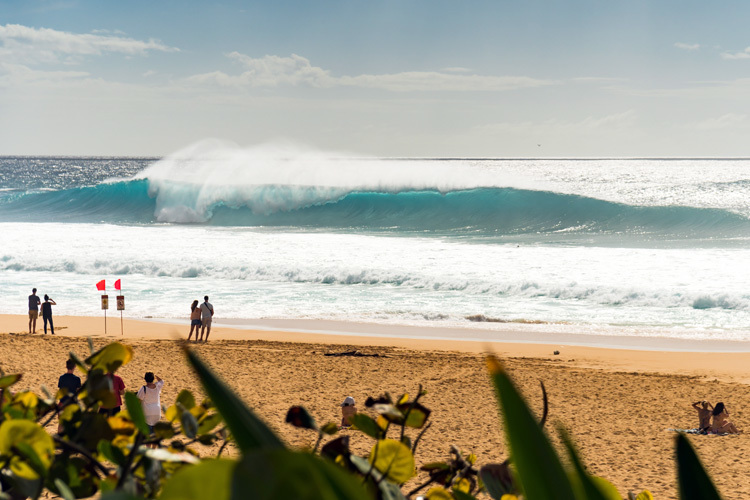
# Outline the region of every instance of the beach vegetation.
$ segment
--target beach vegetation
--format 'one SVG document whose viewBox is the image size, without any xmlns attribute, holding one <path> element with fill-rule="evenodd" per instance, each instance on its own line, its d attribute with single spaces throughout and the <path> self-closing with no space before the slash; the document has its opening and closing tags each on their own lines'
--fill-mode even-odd
<svg viewBox="0 0 750 500">
<path fill-rule="evenodd" d="M 417 465 L 419 441 L 431 425 L 431 411 L 421 402 L 427 392 L 420 386 L 413 397 L 406 393 L 396 398 L 387 393 L 364 402 L 369 411 L 352 416 L 352 432 L 341 433 L 333 421 L 320 425 L 303 406 L 291 406 L 285 419 L 289 424 L 316 433 L 315 444 L 304 451 L 290 448 L 191 350 L 185 346 L 186 359 L 201 381 L 206 397 L 201 401 L 184 389 L 165 411 L 165 419 L 149 430 L 139 401 L 132 392 L 125 395 L 123 410 L 111 417 L 98 412 L 99 407 L 114 404 L 109 373 L 113 373 L 132 359 L 132 349 L 115 341 L 82 360 L 74 353 L 70 354 L 87 377 L 79 394 L 13 391 L 22 375 L 0 373 L 0 500 L 39 498 L 45 491 L 68 500 L 98 495 L 104 500 L 164 499 L 168 500 L 297 498 L 301 499 L 462 500 L 489 498 L 496 500 L 613 500 L 623 498 L 611 483 L 588 472 L 569 434 L 561 427 L 556 428 L 563 444 L 561 451 L 552 444 L 544 427 L 547 415 L 547 394 L 542 384 L 544 407 L 541 419 L 535 416 L 496 356 L 487 356 L 487 369 L 495 390 L 510 457 L 502 463 L 477 466 L 477 457 L 450 445 L 447 460 Z M 675 443 L 680 500 L 721 498 L 686 437 L 678 433 Z M 354 437 L 373 440 L 366 457 L 353 453 L 349 443 Z M 57 417 L 61 424 L 60 432 L 51 436 L 44 427 Z M 628 493 L 628 500 L 653 500 L 651 493 Z M 222 456 L 231 442 L 239 456 Z M 73 403 L 62 407 L 57 401 L 67 395 Z"/>
</svg>

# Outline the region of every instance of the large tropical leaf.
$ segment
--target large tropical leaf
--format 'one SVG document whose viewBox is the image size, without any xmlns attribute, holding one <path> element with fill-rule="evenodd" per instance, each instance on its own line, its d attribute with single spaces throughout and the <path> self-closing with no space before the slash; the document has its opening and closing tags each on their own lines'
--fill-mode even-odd
<svg viewBox="0 0 750 500">
<path fill-rule="evenodd" d="M 219 460 L 207 460 L 198 465 L 180 468 L 165 485 L 159 500 L 202 500 L 206 499 L 217 500 L 230 500 L 232 475 L 237 465 L 235 461 L 221 459 Z M 247 492 L 247 499 L 253 496 Z"/>
<path fill-rule="evenodd" d="M 192 351 L 186 348 L 186 352 L 189 362 L 198 375 L 208 395 L 228 426 L 238 446 L 243 454 L 258 448 L 284 448 L 284 444 L 271 429 L 256 416 L 228 386 Z"/>
<path fill-rule="evenodd" d="M 550 442 L 499 361 L 495 356 L 487 356 L 487 363 L 492 382 L 495 388 L 503 417 L 506 437 L 511 453 L 511 458 L 515 466 L 520 484 L 528 500 L 575 500 L 574 490 L 566 473 Z"/>
<path fill-rule="evenodd" d="M 250 498 L 257 500 L 294 499 L 303 500 L 365 500 L 372 497 L 357 477 L 348 473 L 338 466 L 311 454 L 279 449 L 259 450 L 243 457 L 234 472 L 232 480 L 232 500 L 243 500 Z"/>
<path fill-rule="evenodd" d="M 678 466 L 678 480 L 680 496 L 680 500 L 720 500 L 721 498 L 712 481 L 705 470 L 687 438 L 683 433 L 678 433 L 676 440 L 676 451 Z"/>
</svg>

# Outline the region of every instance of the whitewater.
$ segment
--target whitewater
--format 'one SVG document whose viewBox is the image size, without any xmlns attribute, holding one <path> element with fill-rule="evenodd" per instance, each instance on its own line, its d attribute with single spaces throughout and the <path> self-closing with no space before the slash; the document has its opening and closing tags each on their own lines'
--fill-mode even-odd
<svg viewBox="0 0 750 500">
<path fill-rule="evenodd" d="M 501 337 L 504 331 L 691 339 L 750 340 L 750 283 L 746 263 L 750 261 L 750 159 L 423 159 L 369 158 L 280 144 L 243 147 L 219 141 L 203 141 L 163 158 L 0 158 L 0 306 L 4 312 L 23 314 L 32 286 L 58 301 L 55 314 L 102 315 L 95 283 L 105 278 L 109 285 L 120 278 L 126 298 L 125 317 L 187 320 L 190 302 L 209 294 L 219 320 L 322 320 L 458 328 Z"/>
</svg>

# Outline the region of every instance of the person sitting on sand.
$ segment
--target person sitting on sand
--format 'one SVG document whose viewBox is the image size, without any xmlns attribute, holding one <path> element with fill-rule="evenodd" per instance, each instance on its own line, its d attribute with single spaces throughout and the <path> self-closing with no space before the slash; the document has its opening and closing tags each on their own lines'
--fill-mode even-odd
<svg viewBox="0 0 750 500">
<path fill-rule="evenodd" d="M 710 430 L 711 426 L 711 419 L 713 407 L 708 401 L 702 400 L 704 401 L 699 401 L 692 404 L 692 407 L 697 410 L 699 419 L 699 429 L 701 433 L 706 433 Z"/>
<path fill-rule="evenodd" d="M 713 419 L 711 427 L 711 432 L 715 434 L 736 434 L 740 432 L 733 423 L 731 423 L 728 419 L 729 414 L 723 402 L 718 402 L 712 412 Z"/>
<path fill-rule="evenodd" d="M 190 317 L 191 321 L 191 326 L 189 334 L 187 339 L 189 342 L 195 329 L 196 343 L 198 340 L 198 336 L 201 329 L 202 324 L 201 319 L 201 309 L 198 307 L 199 301 L 195 299 L 191 305 L 191 313 Z"/>
<path fill-rule="evenodd" d="M 341 405 L 342 417 L 340 428 L 346 428 L 352 425 L 351 419 L 357 412 L 354 397 L 348 396 Z"/>
</svg>

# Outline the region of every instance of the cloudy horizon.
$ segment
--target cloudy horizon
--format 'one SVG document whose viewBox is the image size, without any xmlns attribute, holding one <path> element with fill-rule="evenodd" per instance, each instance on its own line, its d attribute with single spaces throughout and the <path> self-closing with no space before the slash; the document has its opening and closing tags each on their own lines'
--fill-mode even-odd
<svg viewBox="0 0 750 500">
<path fill-rule="evenodd" d="M 540 1 L 508 6 L 484 1 L 461 6 L 445 1 L 366 5 L 333 3 L 271 5 L 234 1 L 215 4 L 137 1 L 124 6 L 105 5 L 87 0 L 56 1 L 36 0 L 6 4 L 0 16 L 0 155 L 164 155 L 209 137 L 247 145 L 286 141 L 326 150 L 378 156 L 489 157 L 750 156 L 746 138 L 750 129 L 750 40 L 740 28 L 744 4 L 730 7 L 695 3 L 612 2 L 600 5 L 581 1 L 558 7 Z"/>
</svg>

